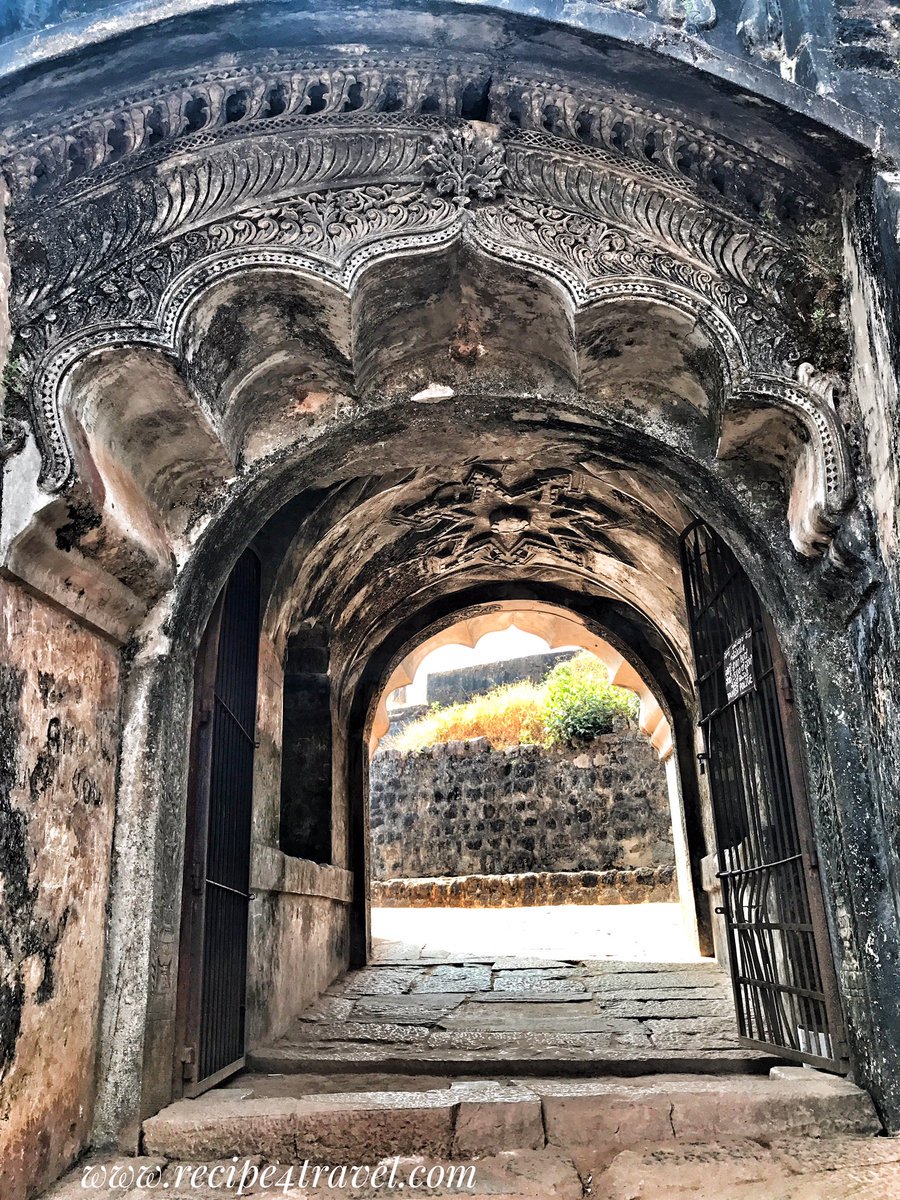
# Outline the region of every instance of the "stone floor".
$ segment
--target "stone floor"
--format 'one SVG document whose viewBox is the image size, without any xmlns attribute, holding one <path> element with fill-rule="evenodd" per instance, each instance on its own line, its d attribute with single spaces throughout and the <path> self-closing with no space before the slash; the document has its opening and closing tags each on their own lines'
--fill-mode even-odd
<svg viewBox="0 0 900 1200">
<path fill-rule="evenodd" d="M 609 1165 L 579 1169 L 571 1157 L 549 1146 L 537 1151 L 504 1151 L 461 1166 L 474 1168 L 474 1186 L 434 1186 L 408 1191 L 346 1187 L 272 1188 L 251 1185 L 242 1195 L 287 1200 L 377 1200 L 386 1196 L 419 1195 L 438 1200 L 465 1197 L 469 1200 L 896 1200 L 900 1193 L 900 1139 L 837 1136 L 818 1139 L 785 1137 L 765 1142 L 753 1140 L 646 1146 L 619 1153 Z M 148 1158 L 99 1162 L 110 1173 L 118 1164 L 129 1172 L 145 1167 L 150 1182 L 147 1187 L 82 1188 L 82 1169 L 77 1169 L 47 1195 L 46 1200 L 121 1200 L 151 1200 L 163 1194 L 169 1200 L 233 1200 L 238 1190 L 185 1185 L 196 1165 Z M 402 1181 L 417 1167 L 430 1170 L 434 1161 L 416 1157 L 397 1161 L 397 1178 Z"/>
<path fill-rule="evenodd" d="M 445 1075 L 644 1074 L 660 1071 L 745 1072 L 767 1071 L 776 1058 L 738 1048 L 730 986 L 725 972 L 712 961 L 653 962 L 600 958 L 555 958 L 460 954 L 434 946 L 383 940 L 376 942 L 373 964 L 341 979 L 274 1044 L 256 1049 L 249 1058 L 252 1071 L 271 1073 L 389 1073 Z"/>
<path fill-rule="evenodd" d="M 48 1198 L 210 1200 L 239 1195 L 304 1200 L 375 1200 L 379 1196 L 413 1194 L 448 1200 L 707 1200 L 900 1200 L 900 1139 L 879 1138 L 880 1126 L 869 1096 L 845 1080 L 737 1049 L 728 980 L 717 964 L 706 961 L 650 961 L 621 953 L 642 943 L 627 940 L 652 913 L 611 923 L 597 914 L 599 942 L 583 927 L 580 942 L 554 938 L 555 952 L 543 954 L 549 925 L 526 921 L 501 956 L 455 942 L 466 922 L 448 919 L 441 931 L 432 922 L 424 939 L 415 937 L 415 922 L 400 923 L 401 936 L 377 942 L 374 964 L 335 983 L 277 1044 L 256 1052 L 252 1069 L 195 1100 L 180 1100 L 143 1124 L 144 1158 L 90 1161 L 54 1188 Z M 353 1182 L 352 1165 L 383 1168 L 379 1187 Z M 305 1162 L 340 1174 L 300 1182 L 296 1173 Z M 674 938 L 667 943 L 672 955 L 687 954 Z M 436 1170 L 443 1174 L 425 1187 L 420 1180 Z M 87 1166 L 93 1186 L 83 1187 Z"/>
</svg>

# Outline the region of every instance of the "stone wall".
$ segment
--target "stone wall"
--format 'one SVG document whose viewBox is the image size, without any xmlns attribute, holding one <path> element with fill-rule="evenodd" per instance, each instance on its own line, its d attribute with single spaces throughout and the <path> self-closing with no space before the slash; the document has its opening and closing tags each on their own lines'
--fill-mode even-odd
<svg viewBox="0 0 900 1200">
<path fill-rule="evenodd" d="M 300 1011 L 309 1005 L 348 965 L 351 876 L 332 844 L 330 797 L 318 801 L 328 807 L 328 862 L 322 864 L 288 854 L 279 845 L 283 772 L 292 768 L 282 759 L 284 673 L 279 652 L 266 632 L 260 637 L 259 682 L 256 729 L 258 745 L 254 761 L 253 842 L 247 988 L 247 1045 L 254 1046 L 281 1035 Z"/>
<path fill-rule="evenodd" d="M 427 686 L 427 703 L 446 705 L 465 702 L 474 696 L 490 691 L 494 688 L 527 680 L 537 683 L 541 682 L 556 665 L 573 657 L 576 651 L 552 651 L 484 664 L 480 664 L 443 672 L 429 674 Z"/>
<path fill-rule="evenodd" d="M 104 921 L 114 816 L 117 752 L 119 655 L 112 645 L 0 578 L 0 640 L 5 660 L 0 666 L 0 1195 L 5 1200 L 22 1200 L 53 1180 L 79 1154 L 88 1137 L 94 1099 L 94 1068 L 104 946 Z"/>
<path fill-rule="evenodd" d="M 455 875 L 484 875 L 552 871 L 601 871 L 673 864 L 674 858 L 670 813 L 664 769 L 651 745 L 630 721 L 621 718 L 613 731 L 580 750 L 519 746 L 507 751 L 493 751 L 485 739 L 437 745 L 420 751 L 383 750 L 374 756 L 371 773 L 372 876 L 377 880 Z"/>
<path fill-rule="evenodd" d="M 594 872 L 539 872 L 374 881 L 371 890 L 371 902 L 374 907 L 424 907 L 496 908 L 567 905 L 604 905 L 677 902 L 679 898 L 674 866 L 664 866 Z"/>
</svg>

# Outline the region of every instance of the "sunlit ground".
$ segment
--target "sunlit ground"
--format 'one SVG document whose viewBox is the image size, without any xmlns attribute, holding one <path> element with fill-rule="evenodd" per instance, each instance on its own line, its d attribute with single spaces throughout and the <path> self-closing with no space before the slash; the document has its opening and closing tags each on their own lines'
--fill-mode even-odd
<svg viewBox="0 0 900 1200">
<path fill-rule="evenodd" d="M 462 957 L 510 956 L 561 959 L 617 959 L 629 961 L 678 962 L 697 960 L 699 956 L 685 930 L 680 906 L 672 902 L 631 905 L 593 906 L 547 906 L 510 909 L 410 908 L 372 908 L 372 937 L 419 947 L 423 955 L 450 953 Z"/>
</svg>

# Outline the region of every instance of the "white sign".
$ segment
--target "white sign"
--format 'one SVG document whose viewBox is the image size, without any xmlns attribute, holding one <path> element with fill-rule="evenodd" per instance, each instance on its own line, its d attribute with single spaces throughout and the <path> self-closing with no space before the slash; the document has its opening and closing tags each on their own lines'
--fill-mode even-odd
<svg viewBox="0 0 900 1200">
<path fill-rule="evenodd" d="M 723 661 L 727 702 L 732 703 L 741 696 L 755 689 L 756 685 L 753 666 L 752 630 L 748 630 L 737 638 L 725 649 Z"/>
</svg>

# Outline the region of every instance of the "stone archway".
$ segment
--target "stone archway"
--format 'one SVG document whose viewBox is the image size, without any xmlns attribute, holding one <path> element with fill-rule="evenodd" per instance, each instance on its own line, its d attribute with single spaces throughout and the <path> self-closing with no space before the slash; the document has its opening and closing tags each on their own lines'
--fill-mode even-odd
<svg viewBox="0 0 900 1200">
<path fill-rule="evenodd" d="M 846 989 L 854 1065 L 890 1113 L 895 1111 L 893 1052 L 868 1015 L 891 997 L 891 976 L 865 962 L 861 947 L 883 923 L 867 858 L 879 859 L 864 812 L 871 774 L 858 649 L 846 625 L 873 584 L 860 475 L 843 430 L 854 418 L 833 376 L 846 348 L 833 306 L 843 173 L 861 152 L 832 134 L 717 91 L 730 136 L 711 130 L 699 82 L 676 114 L 659 116 L 658 60 L 633 48 L 617 53 L 622 87 L 604 82 L 603 53 L 584 43 L 578 65 L 560 75 L 539 45 L 546 26 L 522 26 L 522 63 L 508 70 L 495 26 L 485 48 L 451 21 L 466 68 L 424 49 L 353 57 L 326 44 L 291 63 L 249 53 L 237 63 L 144 73 L 135 82 L 132 50 L 113 60 L 105 95 L 50 121 L 36 109 L 11 135 L 9 245 L 14 267 L 16 423 L 8 468 L 18 473 L 16 504 L 3 529 L 3 570 L 127 651 L 97 1137 L 134 1139 L 140 1119 L 169 1099 L 190 682 L 198 635 L 232 563 L 254 538 L 270 546 L 276 636 L 319 612 L 343 621 L 336 654 L 337 794 L 346 805 L 360 773 L 368 689 L 400 633 L 482 589 L 525 585 L 564 595 L 646 658 L 653 676 L 670 678 L 675 739 L 691 759 L 690 669 L 669 545 L 692 514 L 706 518 L 732 545 L 770 609 L 794 673 L 811 771 L 836 958 Z M 490 489 L 529 511 L 523 559 L 486 533 L 481 492 Z M 363 870 L 348 831 L 345 870 Z M 379 568 L 396 575 L 396 590 L 379 587 Z"/>
<path fill-rule="evenodd" d="M 679 893 L 686 926 L 694 930 L 703 954 L 713 953 L 710 917 L 702 883 L 703 859 L 708 849 L 699 783 L 694 765 L 693 720 L 677 667 L 666 663 L 664 642 L 648 618 L 595 600 L 587 605 L 573 593 L 535 581 L 529 585 L 492 583 L 467 590 L 424 610 L 394 632 L 375 655 L 362 681 L 349 728 L 355 733 L 361 716 L 369 758 L 387 727 L 385 694 L 413 676 L 417 664 L 436 646 L 448 641 L 472 644 L 487 631 L 506 628 L 510 623 L 546 638 L 550 645 L 577 645 L 597 656 L 607 669 L 612 683 L 633 691 L 639 700 L 639 726 L 666 767 Z M 369 863 L 361 856 L 369 843 L 368 814 L 368 760 L 354 756 L 351 801 L 356 845 L 359 853 L 356 870 L 364 885 L 356 891 L 356 947 L 369 946 Z"/>
</svg>

